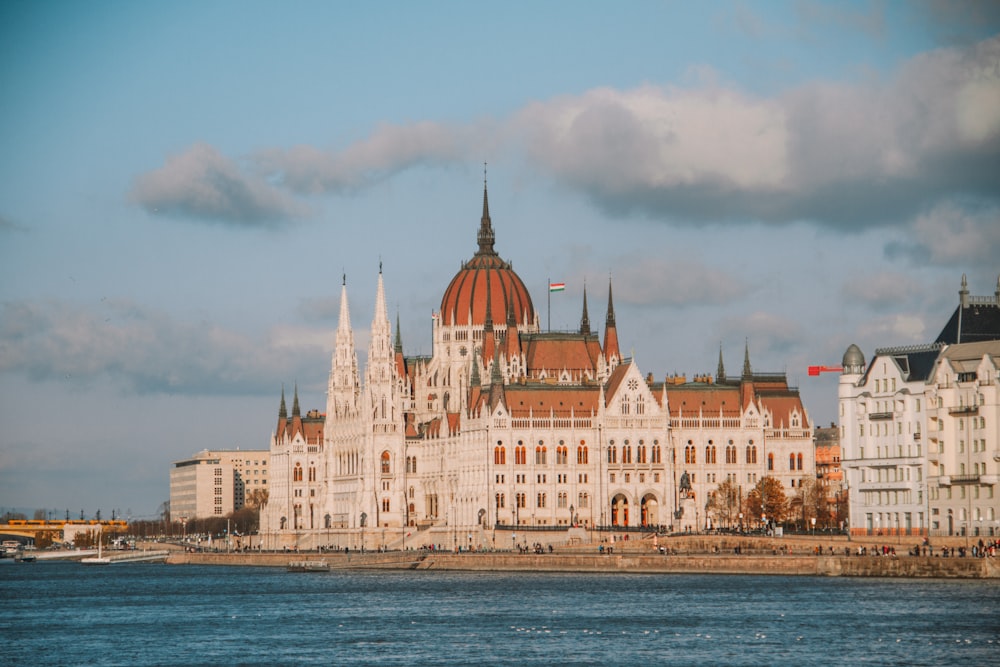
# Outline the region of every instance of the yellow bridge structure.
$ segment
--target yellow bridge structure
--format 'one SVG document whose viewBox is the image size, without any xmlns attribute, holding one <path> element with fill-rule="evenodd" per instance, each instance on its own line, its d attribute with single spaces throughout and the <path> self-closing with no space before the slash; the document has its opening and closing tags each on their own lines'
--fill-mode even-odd
<svg viewBox="0 0 1000 667">
<path fill-rule="evenodd" d="M 62 536 L 66 539 L 71 539 L 70 534 L 92 531 L 119 533 L 128 532 L 128 522 L 123 520 L 46 520 L 10 519 L 0 525 L 0 535 L 23 537 L 37 539 L 40 535 L 47 534 L 51 537 Z"/>
</svg>

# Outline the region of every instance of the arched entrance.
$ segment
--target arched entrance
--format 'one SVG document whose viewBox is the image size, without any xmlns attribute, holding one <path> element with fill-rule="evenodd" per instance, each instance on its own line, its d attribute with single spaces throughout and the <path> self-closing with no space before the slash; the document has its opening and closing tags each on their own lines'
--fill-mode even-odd
<svg viewBox="0 0 1000 667">
<path fill-rule="evenodd" d="M 618 494 L 612 498 L 611 507 L 611 525 L 616 526 L 629 526 L 629 505 L 627 497 L 623 494 Z"/>
<path fill-rule="evenodd" d="M 644 496 L 641 501 L 641 526 L 646 527 L 659 525 L 658 506 L 658 501 L 655 495 L 650 493 Z"/>
</svg>

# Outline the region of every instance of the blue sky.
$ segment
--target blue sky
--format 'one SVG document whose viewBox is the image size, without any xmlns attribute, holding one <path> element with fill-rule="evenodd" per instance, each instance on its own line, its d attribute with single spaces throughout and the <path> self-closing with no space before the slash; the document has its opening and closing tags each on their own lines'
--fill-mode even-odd
<svg viewBox="0 0 1000 667">
<path fill-rule="evenodd" d="M 546 280 L 566 281 L 567 291 L 552 296 L 552 329 L 577 327 L 586 283 L 592 323 L 602 322 L 610 276 L 622 349 L 659 380 L 670 373 L 715 373 L 720 345 L 729 371 L 738 372 L 747 343 L 755 370 L 787 372 L 817 423 L 836 420 L 836 376 L 807 377 L 808 364 L 836 365 L 851 342 L 863 349 L 932 341 L 955 307 L 962 273 L 974 294 L 993 294 L 1000 266 L 1000 10 L 988 2 L 545 2 L 478 3 L 12 2 L 0 9 L 0 506 L 152 516 L 169 496 L 169 464 L 205 448 L 265 449 L 275 423 L 281 387 L 298 386 L 303 409 L 323 409 L 342 275 L 346 273 L 359 355 L 364 357 L 380 261 L 392 316 L 399 315 L 406 354 L 430 354 L 430 317 L 457 268 L 475 252 L 486 161 L 497 252 L 514 264 L 546 322 Z"/>
</svg>

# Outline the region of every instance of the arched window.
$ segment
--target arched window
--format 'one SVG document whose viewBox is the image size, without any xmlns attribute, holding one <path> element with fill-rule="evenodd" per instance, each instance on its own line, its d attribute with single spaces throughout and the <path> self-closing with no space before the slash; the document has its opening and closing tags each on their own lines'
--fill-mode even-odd
<svg viewBox="0 0 1000 667">
<path fill-rule="evenodd" d="M 767 468 L 769 471 L 773 471 L 774 467 L 774 458 L 773 453 L 769 453 L 767 457 Z"/>
<path fill-rule="evenodd" d="M 515 448 L 515 465 L 526 465 L 526 447 L 520 445 Z"/>
<path fill-rule="evenodd" d="M 705 451 L 705 463 L 710 464 L 716 463 L 716 449 L 714 445 L 707 445 Z"/>
<path fill-rule="evenodd" d="M 546 447 L 542 445 L 538 445 L 536 448 L 535 465 L 546 465 Z"/>
<path fill-rule="evenodd" d="M 381 462 L 381 474 L 390 474 L 390 455 L 388 451 L 383 451 L 380 458 Z"/>
<path fill-rule="evenodd" d="M 617 463 L 617 448 L 613 445 L 608 448 L 608 463 L 612 464 Z"/>
<path fill-rule="evenodd" d="M 662 463 L 662 454 L 661 449 L 659 445 L 654 445 L 651 452 L 652 456 L 651 462 L 655 464 Z"/>
<path fill-rule="evenodd" d="M 685 447 L 685 464 L 696 464 L 697 462 L 696 447 L 693 445 L 689 445 Z"/>
<path fill-rule="evenodd" d="M 800 452 L 797 456 L 797 468 L 799 471 L 803 470 L 803 456 Z"/>
<path fill-rule="evenodd" d="M 630 445 L 625 445 L 622 449 L 622 464 L 632 464 L 632 449 Z"/>
<path fill-rule="evenodd" d="M 751 464 L 757 464 L 757 451 L 756 447 L 752 445 L 748 445 L 746 448 L 746 463 Z"/>
<path fill-rule="evenodd" d="M 494 455 L 494 463 L 497 465 L 505 465 L 505 449 L 502 445 L 495 446 Z"/>
<path fill-rule="evenodd" d="M 789 455 L 789 469 L 791 470 L 795 470 L 795 457 L 794 453 L 793 453 Z"/>
<path fill-rule="evenodd" d="M 588 464 L 588 454 L 587 447 L 582 444 L 578 446 L 577 455 L 577 464 Z"/>
<path fill-rule="evenodd" d="M 557 446 L 556 455 L 557 453 L 556 465 L 566 465 L 568 462 L 568 451 L 567 447 L 562 445 Z"/>
<path fill-rule="evenodd" d="M 645 444 L 641 444 L 637 446 L 637 463 L 642 464 L 647 463 L 647 450 Z"/>
<path fill-rule="evenodd" d="M 300 463 L 296 463 L 293 469 L 293 481 L 303 481 L 303 471 L 302 467 Z"/>
</svg>

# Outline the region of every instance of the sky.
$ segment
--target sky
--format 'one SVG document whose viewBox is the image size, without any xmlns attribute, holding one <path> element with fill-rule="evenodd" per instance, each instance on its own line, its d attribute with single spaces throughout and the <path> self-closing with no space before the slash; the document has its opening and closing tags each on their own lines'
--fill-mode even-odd
<svg viewBox="0 0 1000 667">
<path fill-rule="evenodd" d="M 837 373 L 808 377 L 808 365 L 837 365 L 852 342 L 870 358 L 876 347 L 932 342 L 956 307 L 963 274 L 973 295 L 993 295 L 1000 272 L 1000 4 L 987 2 L 653 2 L 231 2 L 7 1 L 0 4 L 0 507 L 151 519 L 169 498 L 170 465 L 203 449 L 267 449 L 282 394 L 298 391 L 302 410 L 323 410 L 342 282 L 346 278 L 359 359 L 365 357 L 380 264 L 391 318 L 399 321 L 406 355 L 431 354 L 431 317 L 452 277 L 476 250 L 485 171 L 497 250 L 526 283 L 546 329 L 577 329 L 586 286 L 591 321 L 602 332 L 610 281 L 622 352 L 655 377 L 716 373 L 720 349 L 728 372 L 740 373 L 746 348 L 755 372 L 785 372 L 818 426 L 837 420 Z M 565 281 L 566 291 L 548 296 L 547 281 Z"/>
</svg>

